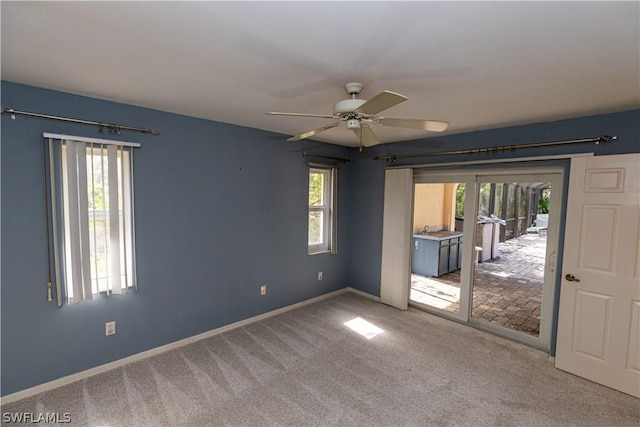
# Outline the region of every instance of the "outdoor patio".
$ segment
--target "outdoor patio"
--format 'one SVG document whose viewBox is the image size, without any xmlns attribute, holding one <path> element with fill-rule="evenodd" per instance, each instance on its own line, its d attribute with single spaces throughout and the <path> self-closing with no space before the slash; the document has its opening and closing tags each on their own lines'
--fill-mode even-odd
<svg viewBox="0 0 640 427">
<path fill-rule="evenodd" d="M 544 264 L 546 245 L 546 232 L 538 234 L 526 234 L 499 244 L 499 257 L 478 264 L 475 271 L 472 310 L 472 317 L 483 320 L 536 336 L 539 334 L 540 312 L 541 308 Z M 411 293 L 410 300 L 452 312 L 459 312 L 460 270 L 435 278 L 412 274 Z"/>
</svg>

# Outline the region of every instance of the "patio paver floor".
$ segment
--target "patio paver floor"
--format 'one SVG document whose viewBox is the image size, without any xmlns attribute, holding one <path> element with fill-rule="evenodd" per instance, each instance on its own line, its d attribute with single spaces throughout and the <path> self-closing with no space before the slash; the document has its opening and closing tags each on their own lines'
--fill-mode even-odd
<svg viewBox="0 0 640 427">
<path fill-rule="evenodd" d="M 499 257 L 478 264 L 475 272 L 472 311 L 472 317 L 536 336 L 539 334 L 540 315 L 542 296 L 544 261 L 546 246 L 546 233 L 540 234 L 526 234 L 499 244 Z M 456 271 L 436 278 L 412 274 L 411 293 L 410 300 L 439 308 L 449 312 L 459 312 L 460 270 Z"/>
</svg>

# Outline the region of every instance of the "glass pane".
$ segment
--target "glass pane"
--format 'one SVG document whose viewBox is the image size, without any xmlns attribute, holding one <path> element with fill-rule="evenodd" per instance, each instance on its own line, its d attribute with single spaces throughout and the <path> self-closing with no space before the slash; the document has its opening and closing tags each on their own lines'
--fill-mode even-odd
<svg viewBox="0 0 640 427">
<path fill-rule="evenodd" d="M 464 212 L 465 190 L 465 183 L 461 183 L 457 186 L 456 193 L 456 201 L 455 214 L 456 218 L 464 218 Z"/>
<path fill-rule="evenodd" d="M 412 246 L 413 250 L 410 301 L 451 313 L 459 313 L 460 287 L 460 274 L 462 247 L 464 200 L 465 189 L 463 183 L 419 183 L 414 186 L 414 216 Z"/>
<path fill-rule="evenodd" d="M 310 211 L 309 214 L 308 239 L 308 244 L 311 245 L 323 244 L 323 235 L 324 213 L 323 211 Z"/>
<path fill-rule="evenodd" d="M 110 232 L 109 197 L 110 186 L 108 168 L 109 162 L 106 149 L 95 148 L 87 150 L 87 182 L 90 254 L 90 263 L 93 293 L 107 291 L 110 274 L 111 259 L 109 253 L 110 249 Z M 120 251 L 121 266 L 127 266 L 127 271 L 131 269 L 132 263 L 132 250 L 130 246 L 125 250 L 124 244 L 131 239 L 127 234 L 131 228 L 125 229 L 125 214 L 130 214 L 124 212 L 123 185 L 130 185 L 129 180 L 125 183 L 122 178 L 123 174 L 122 155 L 119 151 L 118 155 L 117 168 L 118 182 L 112 183 L 111 189 L 118 192 L 120 243 Z M 128 162 L 128 155 L 124 158 Z"/>
<path fill-rule="evenodd" d="M 490 201 L 490 195 L 491 185 L 487 183 L 488 184 L 481 184 L 480 189 L 479 199 L 479 203 L 478 216 L 489 216 L 492 212 L 489 201 Z"/>
<path fill-rule="evenodd" d="M 108 247 L 109 225 L 108 219 L 104 211 L 98 211 L 94 214 L 91 210 L 89 213 L 90 249 L 90 263 L 92 280 L 94 284 L 105 282 L 105 287 L 109 271 Z M 95 291 L 103 291 L 107 289 L 98 287 Z"/>
<path fill-rule="evenodd" d="M 480 209 L 478 213 L 479 218 L 476 227 L 476 241 L 477 255 L 473 283 L 472 317 L 478 319 L 527 334 L 535 336 L 539 335 L 540 321 L 545 265 L 546 243 L 546 232 L 534 233 L 525 233 L 516 226 L 518 217 L 524 217 L 529 184 L 521 183 L 508 185 L 496 183 L 496 194 L 500 188 L 508 189 L 507 196 L 508 215 L 507 222 L 502 218 L 480 218 Z M 500 243 L 500 235 L 504 227 L 508 228 L 506 240 Z M 501 199 L 502 194 L 495 199 Z"/>
<path fill-rule="evenodd" d="M 106 155 L 104 157 L 100 155 L 100 149 L 94 149 L 93 154 L 87 156 L 87 184 L 89 200 L 89 210 L 94 209 L 101 210 L 108 209 L 108 162 Z"/>
<path fill-rule="evenodd" d="M 506 221 L 506 230 L 505 234 L 507 239 L 513 238 L 515 234 L 516 219 L 515 218 L 515 185 L 507 185 L 507 205 L 506 218 L 502 218 Z"/>
<path fill-rule="evenodd" d="M 88 150 L 87 163 L 88 214 L 89 220 L 90 264 L 92 283 L 92 293 L 106 290 L 106 284 L 109 273 L 108 240 L 110 227 L 108 209 L 108 160 L 106 156 L 102 156 L 102 150 L 96 148 Z"/>
<path fill-rule="evenodd" d="M 325 173 L 317 172 L 310 172 L 309 177 L 309 206 L 324 206 L 324 197 Z"/>
<path fill-rule="evenodd" d="M 502 214 L 503 198 L 503 193 L 504 185 L 502 184 L 496 184 L 495 187 L 495 208 L 493 213 L 500 218 Z"/>
</svg>

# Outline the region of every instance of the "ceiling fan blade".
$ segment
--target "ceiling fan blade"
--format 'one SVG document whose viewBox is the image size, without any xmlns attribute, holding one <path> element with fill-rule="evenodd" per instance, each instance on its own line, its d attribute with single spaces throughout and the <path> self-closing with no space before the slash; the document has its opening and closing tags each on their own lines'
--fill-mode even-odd
<svg viewBox="0 0 640 427">
<path fill-rule="evenodd" d="M 448 127 L 449 123 L 444 121 L 437 121 L 417 119 L 399 118 L 379 118 L 377 121 L 380 125 L 387 126 L 408 128 L 436 132 L 442 132 Z"/>
<path fill-rule="evenodd" d="M 319 133 L 335 127 L 340 125 L 340 122 L 337 122 L 333 123 L 327 124 L 319 128 L 314 129 L 287 139 L 287 141 L 298 141 L 315 135 Z"/>
<path fill-rule="evenodd" d="M 389 91 L 383 91 L 378 94 L 361 105 L 357 110 L 357 112 L 368 115 L 374 115 L 407 100 L 405 96 Z"/>
<path fill-rule="evenodd" d="M 310 114 L 302 113 L 298 113 L 276 112 L 268 112 L 264 114 L 271 115 L 291 116 L 302 117 L 313 117 L 331 119 L 336 118 L 332 115 Z"/>
<path fill-rule="evenodd" d="M 372 131 L 370 127 L 362 123 L 361 128 L 357 129 L 352 129 L 361 142 L 362 146 L 369 147 L 376 145 L 380 143 L 380 141 L 373 131 Z"/>
</svg>

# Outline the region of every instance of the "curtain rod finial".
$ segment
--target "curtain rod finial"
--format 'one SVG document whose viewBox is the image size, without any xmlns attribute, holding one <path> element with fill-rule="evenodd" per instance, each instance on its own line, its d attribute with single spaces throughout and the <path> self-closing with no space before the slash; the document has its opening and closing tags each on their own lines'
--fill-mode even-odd
<svg viewBox="0 0 640 427">
<path fill-rule="evenodd" d="M 9 108 L 2 108 L 1 113 L 8 113 L 11 115 L 11 119 L 14 120 L 15 120 L 16 116 L 15 117 L 15 112 L 13 109 Z"/>
<path fill-rule="evenodd" d="M 601 142 L 608 142 L 612 141 L 617 140 L 617 136 L 615 136 L 603 135 L 597 139 L 596 144 L 598 144 Z"/>
</svg>

